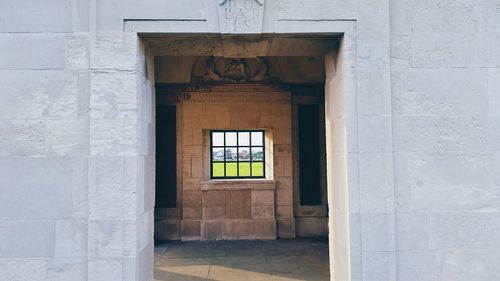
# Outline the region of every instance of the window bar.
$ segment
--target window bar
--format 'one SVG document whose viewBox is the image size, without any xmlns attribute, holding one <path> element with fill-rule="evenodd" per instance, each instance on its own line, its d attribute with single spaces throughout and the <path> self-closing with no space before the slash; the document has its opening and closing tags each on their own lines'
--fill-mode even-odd
<svg viewBox="0 0 500 281">
<path fill-rule="evenodd" d="M 262 132 L 262 159 L 263 177 L 265 177 L 266 176 L 265 171 L 266 170 L 265 163 L 265 141 L 264 132 Z"/>
<path fill-rule="evenodd" d="M 249 157 L 250 164 L 249 162 L 250 170 L 250 177 L 254 176 L 253 175 L 252 155 L 252 131 L 249 131 L 249 147 L 250 159 Z"/>
<path fill-rule="evenodd" d="M 210 132 L 210 176 L 211 178 L 215 177 L 213 175 L 214 166 L 213 161 L 213 132 Z"/>
<path fill-rule="evenodd" d="M 223 150 L 224 159 L 223 166 L 224 174 L 224 178 L 227 177 L 226 172 L 226 132 L 223 132 L 223 139 L 224 141 L 223 146 L 224 144 L 223 148 L 224 152 Z"/>
<path fill-rule="evenodd" d="M 237 130 L 236 135 L 236 139 L 237 143 L 236 148 L 237 160 L 236 158 L 237 162 L 237 177 L 241 176 L 239 174 L 239 133 Z"/>
</svg>

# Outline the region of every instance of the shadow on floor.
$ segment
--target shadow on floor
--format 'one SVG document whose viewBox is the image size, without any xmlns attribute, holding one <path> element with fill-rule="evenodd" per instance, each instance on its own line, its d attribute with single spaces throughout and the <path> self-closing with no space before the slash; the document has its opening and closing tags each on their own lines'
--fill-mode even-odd
<svg viewBox="0 0 500 281">
<path fill-rule="evenodd" d="M 258 241 L 218 241 L 196 242 L 169 242 L 155 246 L 155 281 L 173 280 L 178 281 L 198 281 L 203 280 L 226 281 L 237 281 L 241 280 L 248 281 L 295 281 L 304 280 L 325 281 L 329 280 L 328 243 L 326 239 L 292 239 L 288 240 Z"/>
</svg>

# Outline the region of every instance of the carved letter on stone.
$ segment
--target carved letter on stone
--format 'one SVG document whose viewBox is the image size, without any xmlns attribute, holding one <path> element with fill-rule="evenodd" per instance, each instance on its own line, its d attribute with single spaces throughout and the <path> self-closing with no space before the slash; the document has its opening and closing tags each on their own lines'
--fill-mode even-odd
<svg viewBox="0 0 500 281">
<path fill-rule="evenodd" d="M 262 29 L 264 6 L 264 0 L 219 0 L 219 6 L 218 10 L 219 14 L 220 29 L 222 34 L 240 33 L 243 34 L 258 34 L 262 33 Z"/>
</svg>

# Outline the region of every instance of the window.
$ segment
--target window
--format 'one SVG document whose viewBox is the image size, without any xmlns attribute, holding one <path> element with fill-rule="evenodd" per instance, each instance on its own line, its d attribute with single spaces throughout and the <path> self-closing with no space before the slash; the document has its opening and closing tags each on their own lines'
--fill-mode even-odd
<svg viewBox="0 0 500 281">
<path fill-rule="evenodd" d="M 265 167 L 264 169 L 265 157 L 264 130 L 229 130 L 227 131 L 212 131 L 210 136 L 211 140 L 211 178 L 265 178 Z"/>
</svg>

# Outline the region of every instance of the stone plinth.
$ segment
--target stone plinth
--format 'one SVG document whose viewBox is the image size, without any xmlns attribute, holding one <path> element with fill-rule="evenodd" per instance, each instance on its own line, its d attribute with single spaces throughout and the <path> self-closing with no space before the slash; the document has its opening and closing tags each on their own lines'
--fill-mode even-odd
<svg viewBox="0 0 500 281">
<path fill-rule="evenodd" d="M 256 239 L 276 239 L 275 199 L 274 194 L 275 184 L 275 180 L 209 180 L 201 182 L 202 190 L 202 204 L 203 208 L 201 230 L 201 240 L 211 240 Z"/>
</svg>

